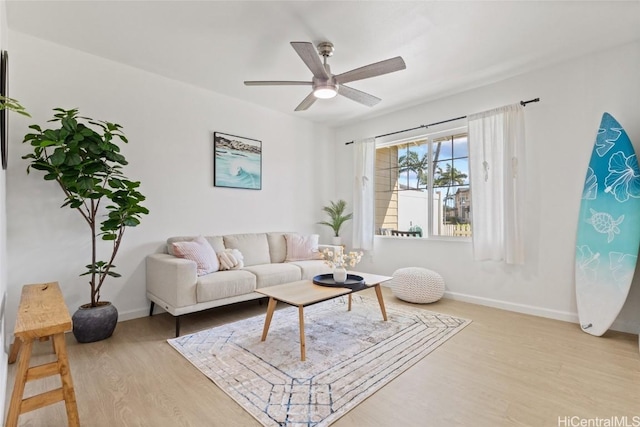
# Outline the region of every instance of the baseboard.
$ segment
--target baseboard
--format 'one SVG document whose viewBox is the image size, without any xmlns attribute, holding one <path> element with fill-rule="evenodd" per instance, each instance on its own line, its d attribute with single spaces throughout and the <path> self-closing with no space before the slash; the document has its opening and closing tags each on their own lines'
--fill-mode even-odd
<svg viewBox="0 0 640 427">
<path fill-rule="evenodd" d="M 577 313 L 568 312 L 529 305 L 475 296 L 453 292 L 445 292 L 445 298 L 501 309 L 509 311 L 532 315 L 573 323 L 578 324 L 579 320 Z M 610 328 L 612 330 L 634 334 L 638 334 L 638 325 L 628 322 L 616 320 Z"/>
<path fill-rule="evenodd" d="M 444 297 L 446 298 L 505 310 L 515 312 L 553 319 L 578 324 L 579 322 L 577 313 L 554 310 L 540 307 L 481 297 L 446 291 Z M 621 332 L 636 334 L 640 332 L 637 324 L 630 322 L 616 320 L 613 324 L 610 329 Z M 125 321 L 148 316 L 149 312 L 149 307 L 142 309 L 137 309 L 124 312 L 119 312 L 118 318 L 118 322 Z M 155 314 L 164 312 L 163 308 L 156 304 L 154 311 Z M 389 286 L 384 284 L 382 286 Z"/>
<path fill-rule="evenodd" d="M 124 312 L 119 311 L 118 316 L 118 322 L 120 322 L 148 316 L 149 314 L 149 307 L 142 309 L 137 309 Z M 161 308 L 157 304 L 153 313 L 157 314 L 165 311 Z"/>
</svg>

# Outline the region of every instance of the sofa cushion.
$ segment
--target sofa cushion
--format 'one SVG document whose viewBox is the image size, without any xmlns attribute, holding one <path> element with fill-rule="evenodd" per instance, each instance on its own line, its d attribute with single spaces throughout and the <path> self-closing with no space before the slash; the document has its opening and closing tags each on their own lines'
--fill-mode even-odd
<svg viewBox="0 0 640 427">
<path fill-rule="evenodd" d="M 223 236 L 225 247 L 231 249 L 238 249 L 242 254 L 244 258 L 244 263 L 245 267 L 254 265 L 267 264 L 271 262 L 268 243 L 266 233 L 253 233 L 249 234 L 241 234 L 227 235 Z"/>
<path fill-rule="evenodd" d="M 196 262 L 197 268 L 197 275 L 200 276 L 217 271 L 219 267 L 218 259 L 215 252 L 207 240 L 203 236 L 199 236 L 191 241 L 174 242 L 169 245 L 172 249 L 175 256 Z"/>
<path fill-rule="evenodd" d="M 237 270 L 230 270 L 228 271 L 220 271 L 199 277 L 196 284 L 196 298 L 199 303 L 251 293 L 256 289 L 256 276 L 247 271 Z"/>
<path fill-rule="evenodd" d="M 192 241 L 199 236 L 175 236 L 167 239 L 167 251 L 170 255 L 177 256 L 174 252 L 172 247 L 172 243 L 177 242 L 188 241 Z M 216 253 L 223 251 L 225 248 L 222 236 L 204 236 L 211 246 Z"/>
<path fill-rule="evenodd" d="M 222 236 L 204 236 L 205 238 L 210 244 L 216 253 L 221 252 L 225 250 L 224 241 Z"/>
<path fill-rule="evenodd" d="M 281 233 L 271 232 L 267 234 L 271 263 L 283 263 L 285 260 L 287 252 L 285 236 L 286 233 Z"/>
<path fill-rule="evenodd" d="M 296 266 L 301 269 L 301 280 L 312 280 L 314 276 L 321 274 L 325 274 L 332 273 L 333 269 L 327 265 L 324 261 L 320 260 L 305 260 L 303 261 L 296 261 L 288 263 Z"/>
<path fill-rule="evenodd" d="M 276 263 L 274 264 L 270 264 L 256 265 L 244 268 L 244 270 L 252 273 L 257 276 L 256 288 L 261 288 L 301 280 L 301 270 L 296 265 L 285 263 Z"/>
<path fill-rule="evenodd" d="M 319 234 L 314 234 L 306 236 L 298 234 L 286 234 L 285 236 L 287 253 L 286 258 L 286 262 L 304 260 L 323 259 L 322 255 L 318 250 L 318 246 Z"/>
</svg>

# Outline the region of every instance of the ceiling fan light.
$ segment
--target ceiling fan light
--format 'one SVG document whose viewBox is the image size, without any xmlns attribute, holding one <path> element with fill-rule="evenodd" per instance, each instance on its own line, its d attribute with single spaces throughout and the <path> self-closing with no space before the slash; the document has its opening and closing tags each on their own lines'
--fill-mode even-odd
<svg viewBox="0 0 640 427">
<path fill-rule="evenodd" d="M 334 97 L 338 94 L 336 88 L 330 85 L 326 85 L 328 86 L 322 86 L 316 87 L 313 93 L 316 98 L 323 99 L 329 99 Z"/>
</svg>

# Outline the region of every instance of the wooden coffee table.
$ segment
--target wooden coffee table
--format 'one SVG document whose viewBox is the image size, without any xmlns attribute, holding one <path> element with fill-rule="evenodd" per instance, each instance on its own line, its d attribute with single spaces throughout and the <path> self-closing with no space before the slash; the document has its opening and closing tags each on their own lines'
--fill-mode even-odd
<svg viewBox="0 0 640 427">
<path fill-rule="evenodd" d="M 348 272 L 364 277 L 365 285 L 359 285 L 352 288 L 331 287 L 316 285 L 310 280 L 303 280 L 285 284 L 273 286 L 255 290 L 257 292 L 269 297 L 269 301 L 261 341 L 265 341 L 267 336 L 271 321 L 278 301 L 298 307 L 299 318 L 301 361 L 306 359 L 304 327 L 304 307 L 344 295 L 349 295 L 348 306 L 348 311 L 351 311 L 352 293 L 371 288 L 374 288 L 384 321 L 388 321 L 381 290 L 380 284 L 393 278 L 392 277 L 356 272 Z"/>
</svg>

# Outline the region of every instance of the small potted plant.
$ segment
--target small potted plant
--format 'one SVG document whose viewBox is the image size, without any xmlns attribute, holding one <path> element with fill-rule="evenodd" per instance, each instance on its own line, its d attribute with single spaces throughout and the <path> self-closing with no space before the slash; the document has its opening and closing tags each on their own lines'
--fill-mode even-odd
<svg viewBox="0 0 640 427">
<path fill-rule="evenodd" d="M 24 107 L 15 99 L 7 97 L 0 95 L 0 111 L 5 110 L 9 110 L 28 117 L 31 117 Z"/>
<path fill-rule="evenodd" d="M 322 221 L 317 224 L 329 226 L 334 231 L 333 244 L 338 245 L 342 244 L 340 236 L 340 229 L 344 223 L 352 218 L 352 213 L 345 214 L 346 205 L 346 201 L 342 200 L 338 200 L 337 202 L 330 201 L 330 205 L 322 208 L 322 210 L 328 214 L 330 219 L 329 221 Z"/>
<path fill-rule="evenodd" d="M 90 302 L 81 306 L 72 317 L 74 335 L 79 342 L 93 342 L 108 338 L 114 331 L 117 321 L 118 311 L 111 303 L 100 300 L 100 292 L 107 277 L 120 277 L 113 263 L 121 243 L 126 228 L 139 225 L 141 216 L 150 212 L 140 204 L 146 199 L 138 190 L 141 182 L 129 180 L 121 169 L 128 164 L 116 142 L 128 142 L 119 125 L 78 116 L 78 109 L 67 110 L 56 108 L 52 121 L 60 125 L 57 129 L 42 129 L 37 124 L 29 127 L 36 132 L 25 135 L 23 142 L 31 144 L 33 152 L 24 156 L 30 163 L 26 173 L 32 168 L 44 172 L 44 180 L 57 182 L 65 196 L 62 206 L 77 210 L 84 222 L 88 225 L 91 244 L 90 262 L 81 276 L 89 276 Z M 108 242 L 108 254 L 106 261 L 98 259 L 99 239 Z"/>
</svg>

